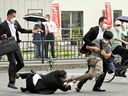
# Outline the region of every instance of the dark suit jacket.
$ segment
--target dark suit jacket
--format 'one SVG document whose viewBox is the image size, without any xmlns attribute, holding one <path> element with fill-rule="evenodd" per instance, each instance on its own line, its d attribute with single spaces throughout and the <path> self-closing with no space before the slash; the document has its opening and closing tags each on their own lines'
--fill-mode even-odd
<svg viewBox="0 0 128 96">
<path fill-rule="evenodd" d="M 90 51 L 86 49 L 87 44 L 88 45 L 93 46 L 94 44 L 90 42 L 94 40 L 95 40 L 99 32 L 99 26 L 97 26 L 90 28 L 90 29 L 85 35 L 83 38 L 84 43 L 85 42 L 80 51 L 80 52 L 84 54 L 89 53 L 90 55 Z"/>
<path fill-rule="evenodd" d="M 20 24 L 18 23 L 18 21 L 15 21 L 14 25 L 16 30 L 16 37 L 17 37 L 17 41 L 19 43 L 21 40 L 19 39 L 19 33 L 18 32 L 21 32 L 21 33 L 32 33 L 32 30 L 27 30 L 21 27 Z M 1 26 L 1 29 L 0 30 L 2 30 L 2 32 L 0 33 L 0 37 L 1 37 L 1 35 L 3 35 L 3 34 L 7 34 L 7 37 L 11 37 L 11 32 L 10 30 L 8 24 L 6 20 L 3 22 L 0 25 Z M 1 38 L 0 39 L 1 39 Z"/>
<path fill-rule="evenodd" d="M 60 71 L 58 70 L 51 72 L 45 75 L 40 75 L 42 79 L 39 79 L 34 89 L 35 89 L 35 92 L 43 93 L 48 94 L 52 94 L 53 93 L 58 89 L 62 90 L 63 91 L 67 91 L 71 89 L 71 87 L 70 85 L 67 89 L 63 84 L 64 84 L 64 81 L 60 79 L 59 74 L 60 76 Z M 29 81 L 28 83 L 30 83 Z"/>
<path fill-rule="evenodd" d="M 41 30 L 43 30 L 44 31 L 42 35 L 43 35 L 44 38 L 45 36 L 45 28 L 44 24 L 41 23 Z"/>
</svg>

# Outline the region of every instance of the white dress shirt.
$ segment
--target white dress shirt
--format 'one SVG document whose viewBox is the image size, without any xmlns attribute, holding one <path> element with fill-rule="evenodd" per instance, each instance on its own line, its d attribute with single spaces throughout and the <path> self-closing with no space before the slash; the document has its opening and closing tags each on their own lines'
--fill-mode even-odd
<svg viewBox="0 0 128 96">
<path fill-rule="evenodd" d="M 42 79 L 40 75 L 39 74 L 35 74 L 33 77 L 33 83 L 35 87 L 39 79 Z"/>
<path fill-rule="evenodd" d="M 13 22 L 12 24 L 11 22 L 7 20 L 8 25 L 11 32 L 11 36 L 13 36 L 17 42 L 16 34 L 16 30 Z"/>
<path fill-rule="evenodd" d="M 99 31 L 96 39 L 103 39 L 103 33 L 104 33 L 103 29 L 99 26 Z"/>
<path fill-rule="evenodd" d="M 53 33 L 57 32 L 57 27 L 55 23 L 56 22 L 51 21 L 43 23 L 43 24 L 48 27 L 45 27 L 49 29 L 46 29 L 50 32 L 48 33 Z"/>
</svg>

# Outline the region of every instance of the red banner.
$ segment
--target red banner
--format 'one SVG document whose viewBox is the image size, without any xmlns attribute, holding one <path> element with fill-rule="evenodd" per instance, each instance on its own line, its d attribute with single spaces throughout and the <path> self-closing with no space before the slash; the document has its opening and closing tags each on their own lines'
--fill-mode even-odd
<svg viewBox="0 0 128 96">
<path fill-rule="evenodd" d="M 110 2 L 105 2 L 105 17 L 106 17 L 108 21 L 108 25 L 111 29 L 112 25 L 112 13 L 111 6 Z"/>
<path fill-rule="evenodd" d="M 60 29 L 60 11 L 59 4 L 57 2 L 56 4 L 52 4 L 52 19 L 56 24 L 58 29 Z"/>
</svg>

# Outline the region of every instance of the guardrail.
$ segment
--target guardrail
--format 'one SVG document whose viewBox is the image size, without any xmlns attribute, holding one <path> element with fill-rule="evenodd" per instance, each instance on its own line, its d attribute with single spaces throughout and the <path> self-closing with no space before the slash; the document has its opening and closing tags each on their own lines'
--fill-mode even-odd
<svg viewBox="0 0 128 96">
<path fill-rule="evenodd" d="M 46 41 L 47 42 L 54 42 L 55 54 L 56 60 L 69 59 L 78 59 L 85 58 L 85 55 L 81 54 L 79 51 L 81 47 L 83 44 L 83 43 L 82 39 L 77 39 L 79 40 L 44 40 L 40 41 L 42 44 L 42 58 L 36 58 L 35 55 L 35 50 L 34 43 L 31 41 L 23 41 L 19 44 L 22 54 L 24 60 L 26 61 L 30 61 L 41 60 L 42 62 L 42 63 L 46 60 L 45 56 L 44 52 L 45 53 L 44 49 Z M 2 56 L 1 61 L 7 61 L 7 57 L 6 56 Z M 50 59 L 51 57 L 51 50 L 49 47 L 48 50 L 49 48 L 48 53 Z M 49 46 L 50 48 L 50 45 Z"/>
</svg>

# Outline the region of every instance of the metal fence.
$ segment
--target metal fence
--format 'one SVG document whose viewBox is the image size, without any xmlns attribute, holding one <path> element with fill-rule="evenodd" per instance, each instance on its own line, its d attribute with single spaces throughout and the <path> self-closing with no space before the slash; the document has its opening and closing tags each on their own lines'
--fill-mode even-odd
<svg viewBox="0 0 128 96">
<path fill-rule="evenodd" d="M 82 39 L 77 39 L 79 40 L 56 40 L 54 41 L 55 49 L 55 53 L 56 59 L 60 60 L 67 59 L 80 59 L 85 58 L 85 55 L 81 54 L 79 51 L 81 47 L 83 44 L 83 43 Z M 35 58 L 35 50 L 34 43 L 31 41 L 23 41 L 19 44 L 22 54 L 23 58 L 25 61 L 29 61 L 42 60 L 43 63 L 46 59 L 45 58 Z M 54 42 L 51 40 L 43 40 L 42 42 L 41 40 L 43 47 L 42 45 L 42 49 L 43 57 L 44 57 L 44 47 L 46 42 Z M 2 56 L 1 62 L 2 61 L 7 61 L 7 57 L 6 56 Z M 51 57 L 51 49 L 49 44 L 49 48 L 48 53 L 50 59 Z"/>
</svg>

